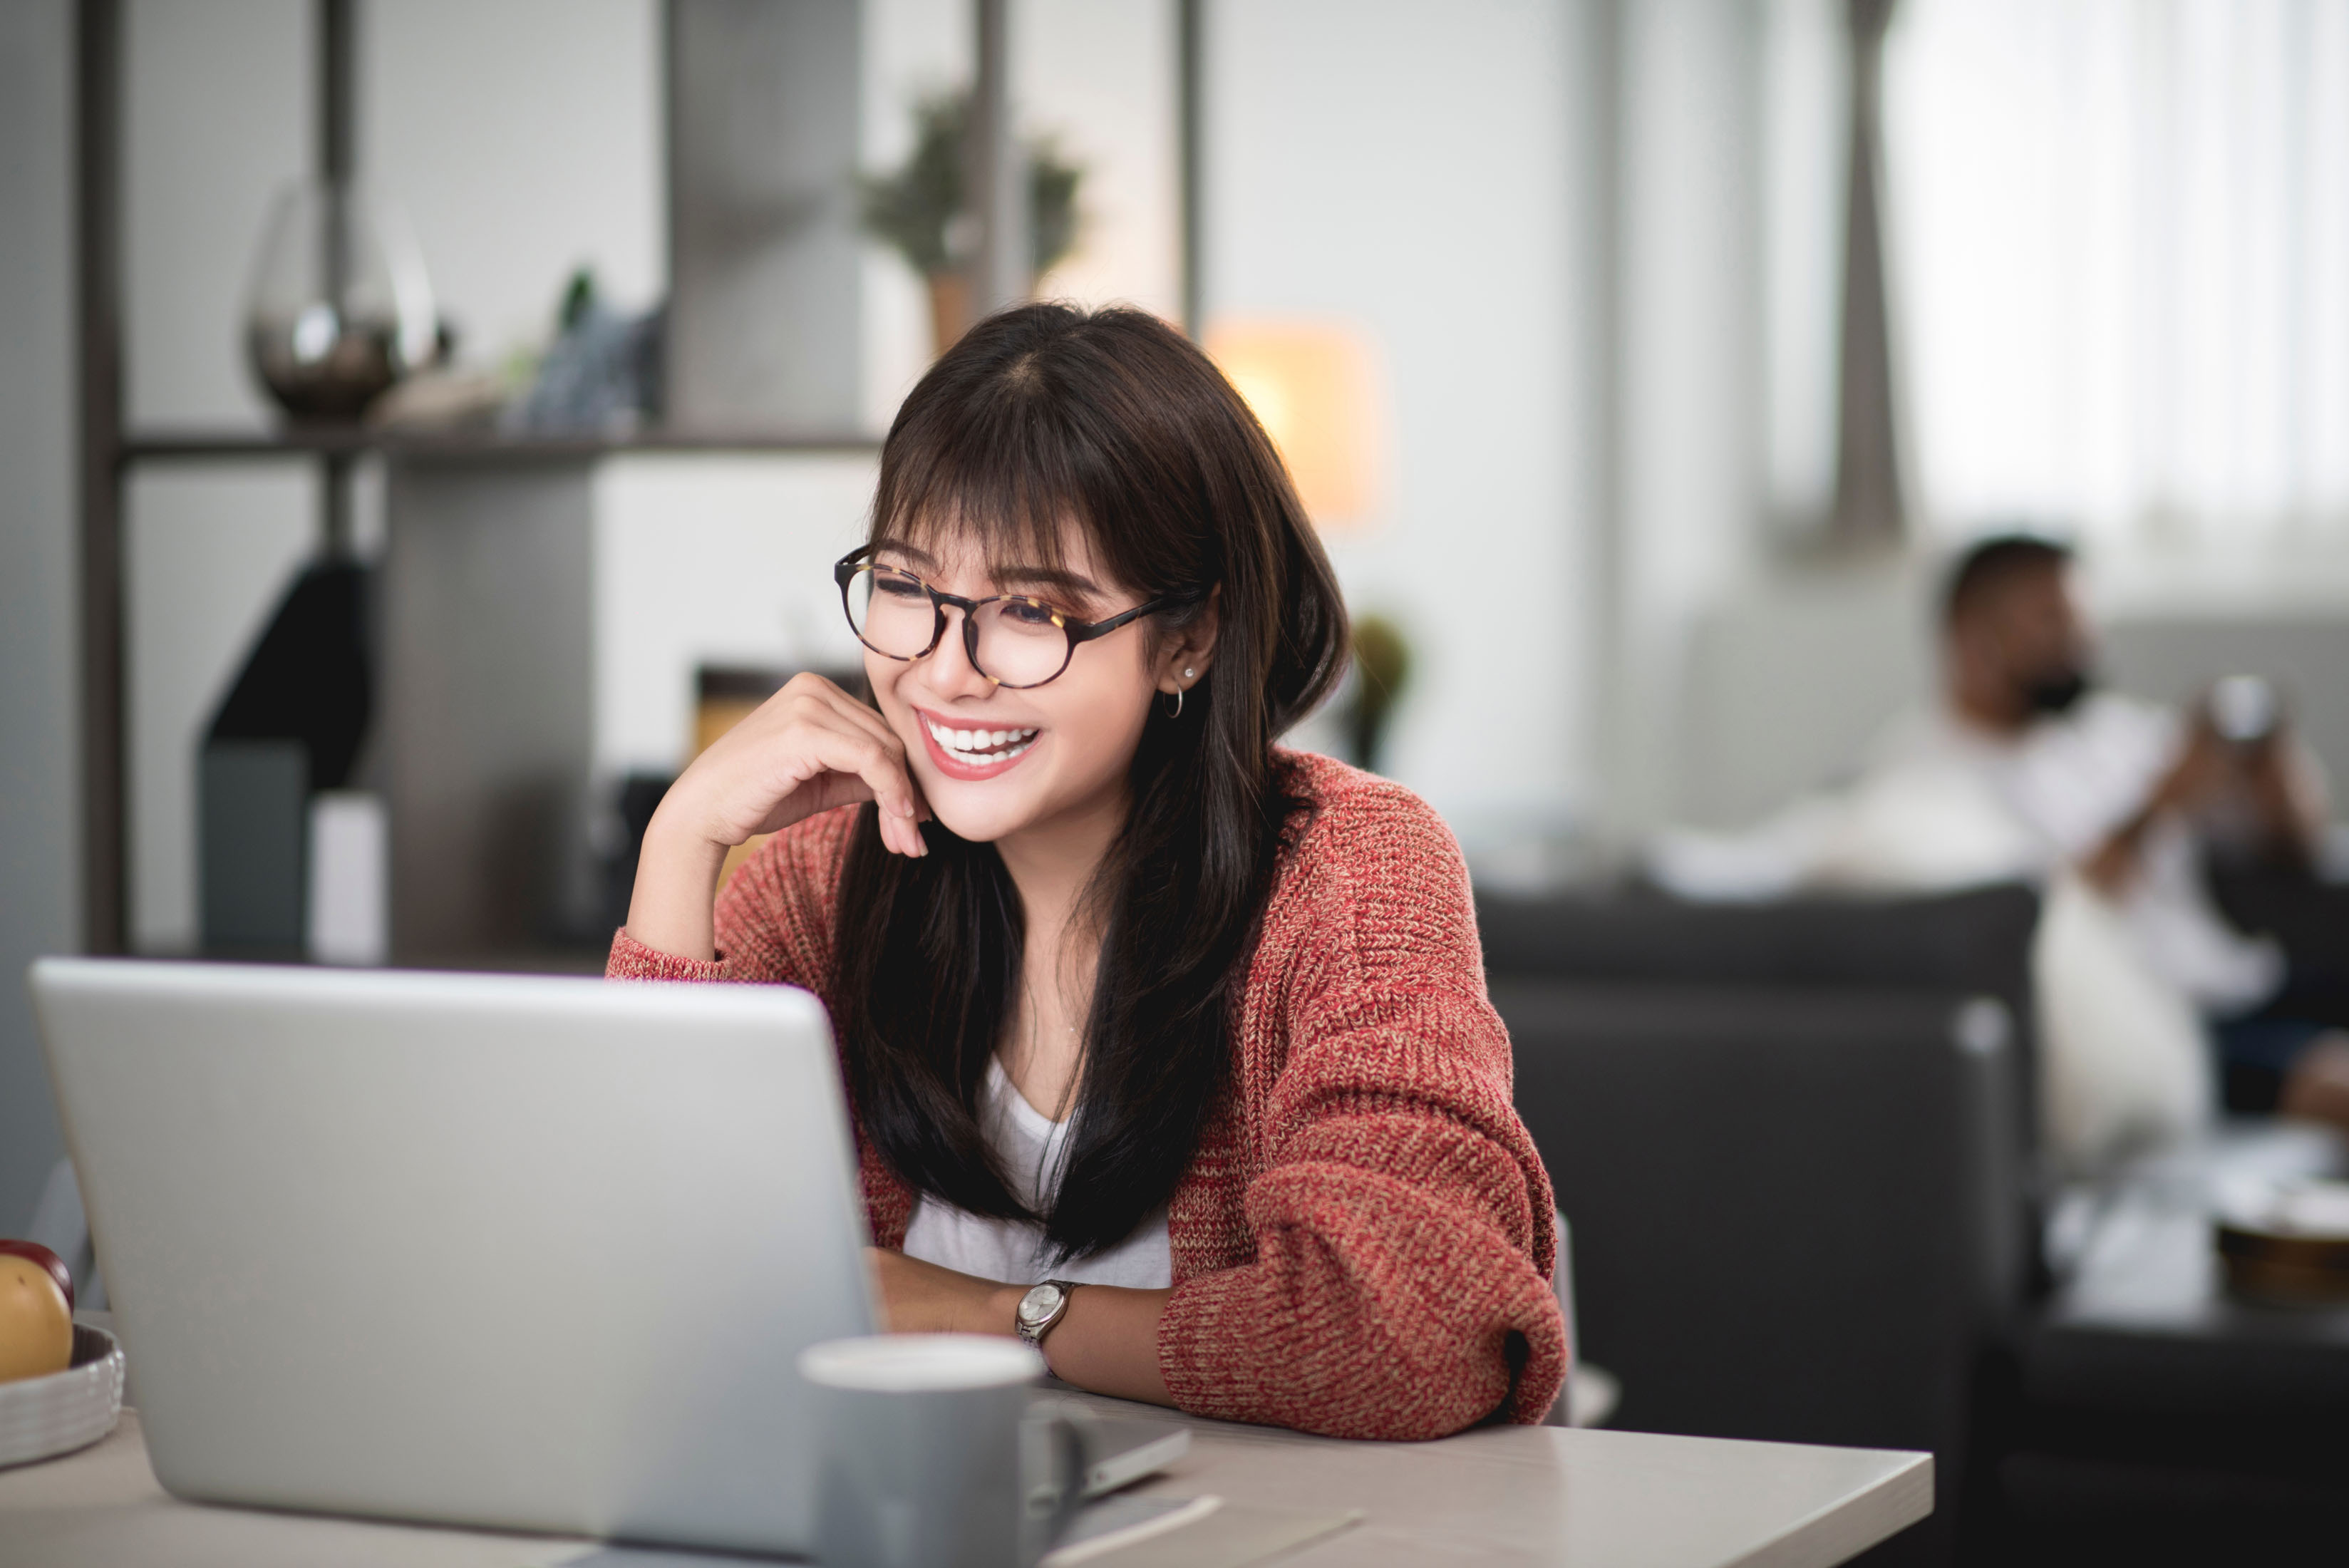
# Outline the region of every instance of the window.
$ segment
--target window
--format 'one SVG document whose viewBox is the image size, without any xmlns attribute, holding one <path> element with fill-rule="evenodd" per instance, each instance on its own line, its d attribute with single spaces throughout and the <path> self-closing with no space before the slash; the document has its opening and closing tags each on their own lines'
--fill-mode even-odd
<svg viewBox="0 0 2349 1568">
<path fill-rule="evenodd" d="M 1915 493 L 1928 527 L 1961 530 L 2022 515 L 2076 525 L 2099 544 L 2226 551 L 2349 545 L 2349 0 L 1904 0 L 1888 43 L 1885 112 L 1894 323 Z"/>
</svg>

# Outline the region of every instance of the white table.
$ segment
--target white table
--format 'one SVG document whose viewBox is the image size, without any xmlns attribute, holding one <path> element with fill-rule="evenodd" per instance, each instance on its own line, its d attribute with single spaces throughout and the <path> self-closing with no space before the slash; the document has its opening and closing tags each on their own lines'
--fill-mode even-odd
<svg viewBox="0 0 2349 1568">
<path fill-rule="evenodd" d="M 1826 1568 L 1924 1518 L 1932 1506 L 1932 1462 L 1929 1455 L 1547 1428 L 1486 1428 L 1423 1445 L 1349 1442 L 1259 1428 L 1195 1420 L 1191 1453 L 1145 1489 L 1180 1497 L 1213 1492 L 1234 1502 L 1292 1511 L 1363 1513 L 1362 1522 L 1280 1559 L 1288 1564 L 1373 1568 L 1459 1564 L 1557 1564 L 1581 1568 Z M 212 1507 L 172 1500 L 154 1481 L 136 1412 L 106 1441 L 73 1456 L 0 1473 L 0 1563 L 10 1568 L 552 1568 L 594 1552 L 593 1543 Z M 1101 1407 L 1132 1415 L 1136 1408 L 1101 1399 Z"/>
</svg>

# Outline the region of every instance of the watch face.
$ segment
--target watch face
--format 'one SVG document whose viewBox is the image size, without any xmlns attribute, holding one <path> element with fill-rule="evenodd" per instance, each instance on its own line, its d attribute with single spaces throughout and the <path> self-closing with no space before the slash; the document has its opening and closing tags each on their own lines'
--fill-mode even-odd
<svg viewBox="0 0 2349 1568">
<path fill-rule="evenodd" d="M 1060 1304 L 1064 1293 L 1059 1286 L 1048 1282 L 1035 1286 L 1021 1299 L 1018 1314 L 1023 1322 L 1032 1324 L 1050 1317 Z"/>
</svg>

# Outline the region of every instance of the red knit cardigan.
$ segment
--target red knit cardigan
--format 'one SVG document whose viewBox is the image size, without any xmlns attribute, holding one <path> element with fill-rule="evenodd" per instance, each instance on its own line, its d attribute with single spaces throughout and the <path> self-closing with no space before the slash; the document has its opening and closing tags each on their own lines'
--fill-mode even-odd
<svg viewBox="0 0 2349 1568">
<path fill-rule="evenodd" d="M 1551 1189 L 1532 1141 L 1512 1106 L 1510 1041 L 1488 1001 L 1465 869 L 1451 834 L 1428 806 L 1402 787 L 1319 756 L 1281 753 L 1310 819 L 1291 826 L 1248 968 L 1233 1040 L 1234 1071 L 1168 1207 L 1174 1291 L 1158 1330 L 1159 1366 L 1178 1407 L 1195 1414 L 1355 1438 L 1423 1438 L 1449 1434 L 1489 1416 L 1539 1421 L 1567 1373 L 1564 1325 L 1549 1283 L 1556 1247 Z M 838 876 L 855 808 L 840 808 L 777 834 L 730 878 L 716 907 L 717 961 L 685 961 L 616 935 L 606 972 L 616 978 L 786 981 L 827 995 Z M 861 1140 L 861 1179 L 872 1232 L 879 1246 L 902 1247 L 916 1195 Z"/>
</svg>

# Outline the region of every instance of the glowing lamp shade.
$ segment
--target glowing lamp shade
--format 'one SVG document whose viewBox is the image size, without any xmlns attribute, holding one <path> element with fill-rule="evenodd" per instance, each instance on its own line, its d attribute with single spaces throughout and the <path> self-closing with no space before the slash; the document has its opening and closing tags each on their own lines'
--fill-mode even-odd
<svg viewBox="0 0 2349 1568">
<path fill-rule="evenodd" d="M 1253 410 L 1283 456 L 1309 516 L 1324 531 L 1341 531 L 1371 523 L 1379 507 L 1379 393 L 1374 354 L 1361 335 L 1340 325 L 1290 321 L 1229 320 L 1210 327 L 1203 346 Z"/>
</svg>

